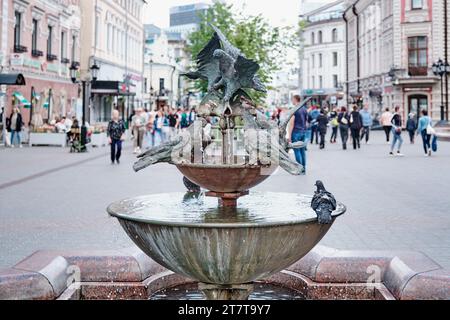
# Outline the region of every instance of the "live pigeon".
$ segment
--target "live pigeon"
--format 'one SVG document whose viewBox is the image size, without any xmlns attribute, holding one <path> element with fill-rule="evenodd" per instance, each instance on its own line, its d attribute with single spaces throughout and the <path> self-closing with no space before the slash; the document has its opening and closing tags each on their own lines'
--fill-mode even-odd
<svg viewBox="0 0 450 320">
<path fill-rule="evenodd" d="M 327 224 L 331 224 L 333 220 L 332 217 L 332 212 L 336 210 L 337 206 L 336 200 L 332 194 L 326 190 L 322 181 L 317 181 L 315 185 L 317 189 L 312 200 L 311 205 L 312 209 L 316 212 L 318 219 L 318 223 L 323 225 Z"/>
</svg>

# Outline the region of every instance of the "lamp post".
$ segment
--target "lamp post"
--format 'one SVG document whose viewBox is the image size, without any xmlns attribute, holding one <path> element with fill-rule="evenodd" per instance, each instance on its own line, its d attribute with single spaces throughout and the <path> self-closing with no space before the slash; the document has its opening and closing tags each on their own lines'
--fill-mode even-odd
<svg viewBox="0 0 450 320">
<path fill-rule="evenodd" d="M 83 152 L 87 151 L 86 145 L 87 137 L 86 118 L 85 120 L 86 110 L 86 98 L 87 86 L 95 83 L 98 77 L 98 73 L 100 69 L 95 63 L 90 67 L 89 72 L 92 80 L 78 80 L 77 75 L 78 67 L 74 64 L 71 65 L 70 70 L 71 79 L 73 83 L 82 83 L 82 117 L 81 134 L 80 141 L 81 145 L 81 149 Z"/>
<path fill-rule="evenodd" d="M 450 65 L 442 60 L 443 59 L 439 59 L 437 62 L 433 63 L 432 68 L 433 74 L 440 77 L 441 87 L 441 105 L 440 109 L 441 117 L 441 121 L 445 121 L 446 119 L 448 122 L 448 102 L 447 100 L 445 107 L 444 104 L 444 83 L 443 79 L 445 75 L 446 78 L 450 72 Z"/>
</svg>

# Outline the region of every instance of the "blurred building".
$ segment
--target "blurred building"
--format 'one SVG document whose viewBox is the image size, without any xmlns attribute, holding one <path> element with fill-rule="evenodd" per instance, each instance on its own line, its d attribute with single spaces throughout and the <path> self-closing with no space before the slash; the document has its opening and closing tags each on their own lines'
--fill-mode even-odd
<svg viewBox="0 0 450 320">
<path fill-rule="evenodd" d="M 347 22 L 348 40 L 347 48 L 348 58 L 348 84 L 347 95 L 352 102 L 369 106 L 374 114 L 380 114 L 385 107 L 401 106 L 404 120 L 409 112 L 418 115 L 422 109 L 427 109 L 435 120 L 440 119 L 441 94 L 440 84 L 440 78 L 433 73 L 432 66 L 440 57 L 445 60 L 447 51 L 445 47 L 445 27 L 449 21 L 445 21 L 444 1 L 419 0 L 415 1 L 373 0 L 360 0 L 358 1 L 349 1 L 349 5 L 345 12 L 345 18 Z"/>
<path fill-rule="evenodd" d="M 69 67 L 72 62 L 78 63 L 80 56 L 80 9 L 78 0 L 1 0 L 0 27 L 1 43 L 0 52 L 0 62 L 3 73 L 22 73 L 26 80 L 26 86 L 1 88 L 1 104 L 6 110 L 6 114 L 9 115 L 13 105 L 21 108 L 25 124 L 29 125 L 31 113 L 33 117 L 32 125 L 39 126 L 45 122 L 59 117 L 73 114 L 78 98 L 78 87 L 70 82 Z"/>
<path fill-rule="evenodd" d="M 179 6 L 175 6 L 170 8 L 170 28 L 166 31 L 175 32 L 179 32 L 184 36 L 198 27 L 201 21 L 201 16 L 205 14 L 210 6 L 210 4 L 202 2 Z"/>
<path fill-rule="evenodd" d="M 117 108 L 126 118 L 135 107 L 143 106 L 143 88 L 144 84 L 143 73 L 143 51 L 144 45 L 143 10 L 146 0 L 111 1 L 107 0 L 93 0 L 91 1 L 81 1 L 82 21 L 81 40 L 83 44 L 81 52 L 81 78 L 86 77 L 90 66 L 95 62 L 100 68 L 98 80 L 92 87 L 89 117 L 89 122 L 104 122 L 110 119 L 112 109 Z"/>
<path fill-rule="evenodd" d="M 343 84 L 346 78 L 345 72 L 346 56 L 346 44 L 345 23 L 342 17 L 345 7 L 345 1 L 336 1 L 326 4 L 313 2 L 308 4 L 317 9 L 311 11 L 303 12 L 300 18 L 304 21 L 305 27 L 302 32 L 303 36 L 303 47 L 301 51 L 301 64 L 300 68 L 301 80 L 301 92 L 303 97 L 311 97 L 313 104 L 321 106 L 345 105 L 345 98 Z M 304 2 L 305 6 L 309 2 Z M 318 4 L 322 4 L 318 9 Z"/>
<path fill-rule="evenodd" d="M 177 107 L 183 95 L 184 79 L 179 75 L 185 68 L 184 64 L 187 59 L 185 51 L 186 43 L 180 33 L 174 32 L 168 32 L 152 24 L 144 25 L 145 35 L 144 59 L 145 63 L 144 68 L 145 96 L 145 107 L 150 110 L 163 105 L 168 105 L 172 107 Z"/>
<path fill-rule="evenodd" d="M 268 106 L 274 108 L 282 106 L 286 106 L 290 104 L 293 95 L 299 94 L 298 87 L 298 70 L 295 68 L 290 70 L 276 72 L 274 76 L 267 94 L 267 99 L 266 99 Z"/>
</svg>

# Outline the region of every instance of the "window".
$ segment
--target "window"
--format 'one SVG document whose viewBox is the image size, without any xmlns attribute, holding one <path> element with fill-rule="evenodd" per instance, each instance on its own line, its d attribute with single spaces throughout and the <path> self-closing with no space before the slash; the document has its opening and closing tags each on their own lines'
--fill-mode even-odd
<svg viewBox="0 0 450 320">
<path fill-rule="evenodd" d="M 61 32 L 61 49 L 60 56 L 62 60 L 66 59 L 67 47 L 67 41 L 66 32 L 62 31 L 64 32 Z"/>
<path fill-rule="evenodd" d="M 427 54 L 428 56 L 428 40 L 426 36 L 420 36 L 418 37 L 412 37 L 408 38 L 408 54 L 409 72 L 411 76 L 422 76 L 427 75 L 428 59 Z"/>
<path fill-rule="evenodd" d="M 323 87 L 323 77 L 321 76 L 319 76 L 319 88 L 322 89 Z"/>
<path fill-rule="evenodd" d="M 338 42 L 338 33 L 336 28 L 335 27 L 332 31 L 332 42 Z"/>
<path fill-rule="evenodd" d="M 312 76 L 311 81 L 311 88 L 314 89 L 315 89 L 315 76 Z"/>
<path fill-rule="evenodd" d="M 322 31 L 319 31 L 318 34 L 318 43 L 321 44 L 323 43 L 323 36 Z"/>
<path fill-rule="evenodd" d="M 314 45 L 315 43 L 315 34 L 313 31 L 311 34 L 311 44 Z"/>
<path fill-rule="evenodd" d="M 323 55 L 321 54 L 319 54 L 319 68 L 322 68 L 323 64 Z"/>
<path fill-rule="evenodd" d="M 33 19 L 32 24 L 32 51 L 34 54 L 37 50 L 37 46 L 38 28 L 38 21 L 35 19 Z"/>
<path fill-rule="evenodd" d="M 414 10 L 422 9 L 423 7 L 423 0 L 411 0 L 411 9 Z"/>
<path fill-rule="evenodd" d="M 15 14 L 15 18 L 14 37 L 14 45 L 16 48 L 17 49 L 21 44 L 21 31 L 22 19 L 22 15 L 20 12 L 16 11 Z"/>
<path fill-rule="evenodd" d="M 99 17 L 97 14 L 95 17 L 95 46 L 97 47 L 99 43 L 99 26 L 100 28 L 99 23 Z"/>
<path fill-rule="evenodd" d="M 332 59 L 333 67 L 339 66 L 338 65 L 338 54 L 337 52 L 333 52 L 332 55 Z"/>
<path fill-rule="evenodd" d="M 312 68 L 315 68 L 315 56 L 316 55 L 312 54 L 312 59 L 311 57 L 312 64 Z"/>
<path fill-rule="evenodd" d="M 338 88 L 339 84 L 338 83 L 338 75 L 333 75 L 333 84 L 334 88 Z"/>
<path fill-rule="evenodd" d="M 72 38 L 72 47 L 71 58 L 72 62 L 75 62 L 76 58 L 76 40 L 77 40 L 75 35 L 73 35 Z"/>
<path fill-rule="evenodd" d="M 53 32 L 53 28 L 52 26 L 48 26 L 48 31 L 47 48 L 47 54 L 50 55 L 52 54 L 52 48 Z"/>
</svg>

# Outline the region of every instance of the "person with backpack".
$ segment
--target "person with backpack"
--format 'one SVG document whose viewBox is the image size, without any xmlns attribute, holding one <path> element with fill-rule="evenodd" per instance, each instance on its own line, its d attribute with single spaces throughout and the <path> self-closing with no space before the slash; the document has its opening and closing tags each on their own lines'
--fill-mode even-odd
<svg viewBox="0 0 450 320">
<path fill-rule="evenodd" d="M 338 115 L 337 108 L 334 108 L 332 112 L 330 112 L 329 119 L 331 126 L 332 130 L 332 134 L 330 140 L 330 142 L 331 144 L 336 143 L 338 132 L 339 124 L 338 119 Z"/>
<path fill-rule="evenodd" d="M 401 147 L 403 143 L 402 132 L 402 120 L 400 112 L 400 108 L 401 107 L 397 106 L 395 108 L 395 112 L 391 120 L 393 139 L 391 147 L 390 155 L 393 156 L 394 154 L 394 150 L 397 144 L 397 151 L 396 155 L 399 156 L 404 156 L 401 152 Z"/>
<path fill-rule="evenodd" d="M 338 115 L 338 117 L 339 129 L 343 147 L 343 150 L 347 150 L 347 144 L 349 136 L 349 121 L 350 117 L 345 107 L 341 107 L 341 111 Z"/>
<path fill-rule="evenodd" d="M 422 115 L 419 120 L 418 125 L 417 134 L 420 134 L 422 138 L 424 151 L 425 152 L 425 156 L 431 156 L 432 152 L 431 139 L 434 132 L 434 130 L 432 127 L 432 121 L 430 117 L 428 115 L 428 111 L 424 109 L 424 110 L 421 111 Z"/>
<path fill-rule="evenodd" d="M 406 126 L 406 130 L 408 131 L 410 140 L 410 143 L 413 144 L 415 143 L 415 135 L 417 128 L 417 124 L 415 119 L 415 115 L 414 113 L 410 113 L 408 119 Z"/>
<path fill-rule="evenodd" d="M 360 113 L 358 110 L 358 106 L 354 105 L 353 110 L 350 115 L 350 127 L 353 143 L 353 149 L 355 150 L 360 149 L 360 134 L 362 126 L 363 121 Z"/>
</svg>

